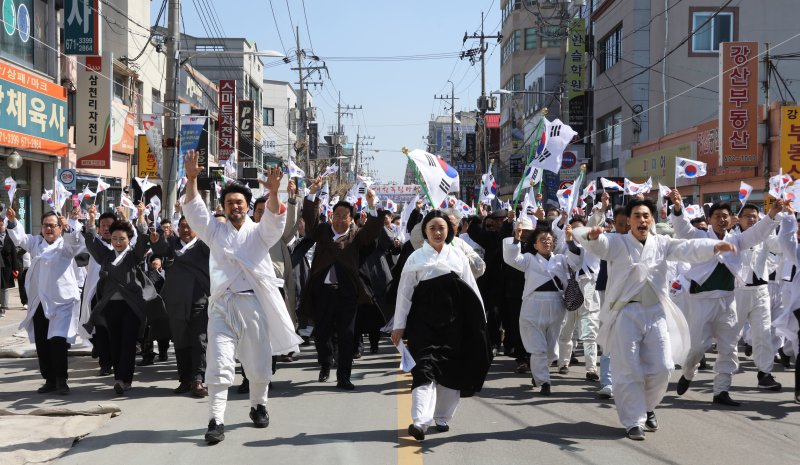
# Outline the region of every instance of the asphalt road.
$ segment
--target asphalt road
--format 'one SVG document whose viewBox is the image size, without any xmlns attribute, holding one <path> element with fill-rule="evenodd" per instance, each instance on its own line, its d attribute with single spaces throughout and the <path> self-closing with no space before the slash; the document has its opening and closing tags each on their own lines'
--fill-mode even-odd
<svg viewBox="0 0 800 465">
<path fill-rule="evenodd" d="M 431 432 L 422 444 L 404 436 L 410 420 L 410 378 L 398 372 L 399 356 L 385 339 L 378 355 L 365 355 L 354 367 L 353 380 L 358 388 L 352 392 L 336 390 L 334 380 L 318 384 L 315 358 L 310 347 L 295 362 L 279 365 L 268 407 L 272 423 L 266 430 L 251 427 L 248 398 L 231 389 L 226 417 L 226 441 L 211 447 L 202 441 L 208 419 L 206 401 L 171 393 L 177 385 L 174 359 L 136 370 L 133 389 L 126 398 L 117 398 L 111 387 L 111 377 L 98 378 L 96 362 L 87 356 L 70 358 L 70 396 L 62 397 L 39 395 L 34 391 L 41 383 L 35 359 L 0 359 L 0 408 L 24 411 L 41 405 L 83 407 L 112 402 L 121 407 L 123 413 L 74 445 L 56 464 L 239 464 L 264 463 L 387 464 L 500 464 L 575 463 L 590 464 L 701 463 L 718 464 L 799 463 L 796 445 L 800 440 L 800 405 L 792 403 L 793 372 L 776 369 L 776 378 L 787 387 L 780 394 L 755 390 L 755 372 L 751 361 L 742 362 L 746 373 L 736 375 L 731 396 L 746 403 L 736 410 L 711 405 L 711 371 L 702 372 L 683 399 L 674 396 L 674 383 L 657 413 L 661 428 L 641 443 L 628 440 L 617 420 L 613 401 L 599 401 L 594 394 L 598 386 L 584 380 L 583 366 L 574 367 L 568 375 L 553 374 L 553 396 L 544 399 L 531 389 L 529 376 L 511 373 L 514 360 L 501 356 L 496 358 L 483 391 L 476 397 L 462 400 L 448 433 Z"/>
</svg>

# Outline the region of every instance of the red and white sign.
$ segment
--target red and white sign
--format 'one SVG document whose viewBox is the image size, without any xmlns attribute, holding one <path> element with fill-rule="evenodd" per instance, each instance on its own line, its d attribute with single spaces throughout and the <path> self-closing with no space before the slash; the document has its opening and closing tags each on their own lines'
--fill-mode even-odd
<svg viewBox="0 0 800 465">
<path fill-rule="evenodd" d="M 758 121 L 758 42 L 727 42 L 720 45 L 720 143 L 719 166 L 757 166 L 760 151 L 757 139 Z"/>
<path fill-rule="evenodd" d="M 111 136 L 112 117 L 111 108 L 112 103 L 113 57 L 110 51 L 101 56 L 88 56 L 84 58 L 78 59 L 76 119 L 76 168 L 111 169 L 111 164 L 112 141 Z"/>
<path fill-rule="evenodd" d="M 232 157 L 236 161 L 236 80 L 220 80 L 218 96 L 219 96 L 219 107 L 218 128 L 219 132 L 218 143 L 218 161 L 225 161 Z"/>
</svg>

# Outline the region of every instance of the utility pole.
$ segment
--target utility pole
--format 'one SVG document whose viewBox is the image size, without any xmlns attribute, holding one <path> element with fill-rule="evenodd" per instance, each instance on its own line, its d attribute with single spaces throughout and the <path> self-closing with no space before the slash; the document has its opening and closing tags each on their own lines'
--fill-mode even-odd
<svg viewBox="0 0 800 465">
<path fill-rule="evenodd" d="M 449 83 L 451 83 L 451 94 L 448 96 L 445 95 L 439 96 L 434 95 L 434 99 L 441 100 L 450 100 L 451 123 L 450 146 L 450 163 L 455 163 L 455 144 L 454 117 L 455 119 L 454 110 L 454 100 L 457 99 L 454 95 L 454 85 L 452 81 L 448 80 Z"/>
<path fill-rule="evenodd" d="M 363 142 L 369 140 L 374 140 L 374 136 L 361 136 L 357 133 L 356 141 L 355 156 L 355 170 L 356 174 L 360 174 L 360 169 L 363 163 L 361 155 L 364 146 L 372 146 L 372 142 Z"/>
<path fill-rule="evenodd" d="M 307 127 L 305 101 L 305 94 L 303 74 L 303 59 L 305 55 L 300 46 L 300 41 L 299 26 L 296 26 L 295 36 L 296 38 L 296 57 L 298 65 L 296 69 L 298 70 L 300 91 L 298 98 L 300 114 L 300 122 L 299 133 L 296 144 L 296 149 L 299 162 L 305 157 L 305 172 L 311 177 L 309 150 L 307 138 Z"/>
<path fill-rule="evenodd" d="M 305 52 L 301 47 L 300 42 L 299 26 L 296 26 L 295 36 L 296 40 L 296 53 L 297 67 L 290 69 L 298 71 L 299 83 L 299 88 L 298 105 L 300 113 L 300 124 L 295 148 L 297 155 L 297 161 L 301 164 L 305 156 L 305 172 L 308 177 L 312 176 L 310 160 L 310 148 L 308 144 L 308 136 L 307 132 L 308 126 L 308 122 L 307 107 L 305 99 L 305 77 L 303 74 L 304 69 L 308 71 L 327 69 L 324 65 L 320 67 L 315 66 L 303 67 L 303 61 L 306 57 Z"/>
<path fill-rule="evenodd" d="M 465 32 L 462 44 L 469 39 L 480 39 L 480 46 L 478 50 L 472 49 L 461 53 L 461 59 L 468 57 L 474 63 L 474 57 L 476 53 L 480 53 L 481 71 L 481 95 L 478 99 L 478 108 L 481 120 L 481 127 L 483 134 L 481 138 L 481 151 L 483 156 L 484 166 L 484 171 L 488 171 L 489 164 L 488 157 L 488 136 L 486 128 L 486 112 L 495 109 L 492 99 L 487 98 L 486 91 L 485 66 L 485 56 L 488 46 L 485 42 L 486 39 L 496 39 L 499 44 L 502 40 L 502 34 L 488 35 L 484 34 L 484 11 L 481 14 L 481 29 L 479 35 L 475 34 L 469 35 Z"/>
<path fill-rule="evenodd" d="M 335 135 L 336 139 L 335 144 L 336 153 L 337 157 L 342 156 L 341 151 L 344 139 L 344 133 L 341 121 L 342 116 L 352 116 L 354 115 L 347 110 L 360 110 L 364 108 L 360 105 L 356 106 L 352 105 L 348 105 L 342 106 L 341 101 L 341 92 L 338 93 L 337 112 L 337 125 Z M 358 137 L 357 137 L 353 163 L 354 167 L 353 171 L 355 176 L 358 174 L 357 169 L 358 145 Z"/>
<path fill-rule="evenodd" d="M 180 120 L 179 109 L 177 102 L 177 86 L 179 63 L 180 25 L 180 0 L 169 0 L 168 7 L 168 36 L 166 40 L 166 51 L 167 61 L 166 65 L 165 118 L 165 142 L 167 153 L 162 159 L 162 181 L 164 193 L 163 206 L 165 213 L 165 218 L 171 218 L 172 216 L 177 196 L 178 149 L 177 138 L 177 126 Z"/>
</svg>

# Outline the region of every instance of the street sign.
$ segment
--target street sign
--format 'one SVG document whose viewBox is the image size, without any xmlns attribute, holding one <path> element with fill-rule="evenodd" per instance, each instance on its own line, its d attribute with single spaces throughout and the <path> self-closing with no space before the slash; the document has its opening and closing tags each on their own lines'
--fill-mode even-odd
<svg viewBox="0 0 800 465">
<path fill-rule="evenodd" d="M 66 55 L 101 55 L 101 32 L 102 28 L 98 21 L 101 14 L 100 0 L 74 0 L 64 2 L 64 46 Z M 4 2 L 9 4 L 13 2 Z"/>
<path fill-rule="evenodd" d="M 77 182 L 76 171 L 73 169 L 58 169 L 58 179 L 65 188 L 74 193 L 77 189 Z"/>
<path fill-rule="evenodd" d="M 573 181 L 561 181 L 559 185 L 559 190 L 565 189 L 572 186 L 573 185 Z"/>
<path fill-rule="evenodd" d="M 575 166 L 577 162 L 577 157 L 575 153 L 570 151 L 564 151 L 562 157 L 562 169 L 569 169 Z"/>
</svg>

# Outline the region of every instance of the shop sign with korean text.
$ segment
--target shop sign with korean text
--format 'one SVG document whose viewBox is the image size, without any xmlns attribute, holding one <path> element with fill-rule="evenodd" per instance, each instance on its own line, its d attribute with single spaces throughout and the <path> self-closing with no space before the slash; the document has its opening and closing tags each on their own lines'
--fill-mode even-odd
<svg viewBox="0 0 800 465">
<path fill-rule="evenodd" d="M 66 157 L 68 148 L 67 105 L 67 96 L 65 88 L 0 59 L 0 145 L 17 148 L 22 150 Z"/>
<path fill-rule="evenodd" d="M 254 158 L 254 127 L 255 123 L 254 110 L 254 101 L 250 100 L 239 100 L 239 112 L 238 143 L 239 141 L 238 158 L 238 162 L 252 162 Z"/>
<path fill-rule="evenodd" d="M 137 171 L 137 177 L 143 178 L 145 177 L 149 177 L 149 179 L 155 179 L 159 177 L 158 160 L 155 154 L 151 149 L 145 134 L 141 134 L 137 136 L 137 155 L 138 160 Z"/>
<path fill-rule="evenodd" d="M 236 158 L 236 80 L 220 80 L 218 97 L 219 101 L 218 129 L 219 133 L 218 142 L 218 161 L 224 161 L 232 157 Z"/>
<path fill-rule="evenodd" d="M 790 175 L 794 179 L 800 178 L 800 107 L 796 106 L 785 106 L 781 108 L 780 159 L 780 165 L 783 173 Z"/>
<path fill-rule="evenodd" d="M 584 18 L 572 18 L 569 23 L 568 41 L 566 59 L 566 78 L 569 115 L 568 124 L 582 137 L 586 129 L 586 99 L 585 95 L 586 65 L 585 61 L 586 43 L 586 23 Z"/>
<path fill-rule="evenodd" d="M 101 56 L 89 56 L 78 59 L 78 85 L 76 101 L 76 168 L 110 169 L 111 163 L 112 142 L 111 138 L 113 58 L 111 51 Z"/>
<path fill-rule="evenodd" d="M 720 45 L 720 138 L 719 166 L 757 166 L 760 149 L 758 142 L 758 42 L 725 42 Z"/>
<path fill-rule="evenodd" d="M 102 28 L 99 22 L 101 14 L 101 0 L 64 0 L 64 46 L 66 55 L 101 55 L 101 34 Z"/>
</svg>

